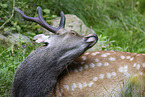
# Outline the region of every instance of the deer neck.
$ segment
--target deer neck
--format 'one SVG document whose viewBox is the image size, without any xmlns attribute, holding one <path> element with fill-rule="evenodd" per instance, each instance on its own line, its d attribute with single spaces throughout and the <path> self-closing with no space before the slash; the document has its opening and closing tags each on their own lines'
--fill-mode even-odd
<svg viewBox="0 0 145 97">
<path fill-rule="evenodd" d="M 45 97 L 47 93 L 48 97 L 49 96 L 55 88 L 57 81 L 58 75 L 67 67 L 65 66 L 69 64 L 72 59 L 67 59 L 67 54 L 65 53 L 57 53 L 59 52 L 63 52 L 61 51 L 54 52 L 56 51 L 56 48 L 48 48 L 46 47 L 40 50 L 39 49 L 35 51 L 26 58 L 20 65 L 18 71 L 17 71 L 19 75 L 24 75 L 22 76 L 17 76 L 17 73 L 16 75 L 18 79 L 19 80 L 15 79 L 16 84 L 18 81 L 19 85 L 20 85 L 25 82 L 25 86 L 15 86 L 18 87 L 23 87 L 23 89 L 27 88 L 28 91 L 25 91 L 24 95 L 29 95 L 41 96 Z M 27 78 L 23 78 L 26 76 L 27 76 Z M 21 82 L 20 79 L 23 79 Z M 65 54 L 65 57 L 61 57 L 64 56 Z M 17 91 L 19 91 L 18 89 Z M 20 71 L 22 72 L 19 72 Z M 38 88 L 35 88 L 36 87 Z M 43 94 L 45 95 L 42 95 Z"/>
</svg>

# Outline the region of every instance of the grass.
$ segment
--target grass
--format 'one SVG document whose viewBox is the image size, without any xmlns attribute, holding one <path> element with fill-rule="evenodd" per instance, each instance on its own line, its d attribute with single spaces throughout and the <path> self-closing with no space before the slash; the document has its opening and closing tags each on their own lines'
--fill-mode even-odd
<svg viewBox="0 0 145 97">
<path fill-rule="evenodd" d="M 25 44 L 25 49 L 24 47 L 23 48 L 21 43 L 20 42 L 19 45 L 9 45 L 8 48 L 5 48 L 1 47 L 0 50 L 1 51 L 3 52 L 0 52 L 0 67 L 1 65 L 0 72 L 0 95 L 1 95 L 0 97 L 7 97 L 9 96 L 9 92 L 10 90 L 13 77 L 15 71 L 17 67 L 30 52 L 31 51 L 32 51 L 34 47 L 30 46 L 29 44 Z M 24 44 L 23 45 L 24 46 Z"/>
<path fill-rule="evenodd" d="M 143 0 L 88 0 L 51 0 L 46 2 L 45 0 L 35 1 L 37 0 L 20 0 L 22 1 L 16 0 L 15 2 L 15 6 L 25 10 L 25 13 L 28 13 L 29 16 L 35 16 L 37 15 L 36 8 L 37 6 L 41 6 L 44 10 L 44 8 L 51 10 L 49 14 L 44 13 L 44 18 L 48 20 L 47 23 L 52 17 L 52 15 L 59 15 L 60 10 L 63 10 L 65 14 L 66 13 L 75 14 L 85 22 L 85 24 L 92 28 L 99 36 L 103 37 L 107 37 L 106 43 L 110 46 L 106 48 L 102 48 L 103 51 L 105 49 L 110 50 L 127 52 L 138 53 L 145 53 L 145 44 L 144 46 L 145 40 L 145 13 L 144 15 L 145 9 L 145 1 Z M 8 97 L 11 86 L 12 79 L 15 71 L 17 67 L 22 61 L 32 50 L 36 48 L 34 45 L 26 44 L 22 44 L 24 43 L 20 42 L 17 44 L 9 44 L 5 42 L 1 42 L 0 51 L 0 96 L 3 97 Z M 20 21 L 17 17 L 19 16 L 15 14 L 13 18 L 4 26 L 4 29 L 0 29 L 1 33 L 4 33 L 5 29 L 10 27 L 14 33 L 15 32 L 22 33 L 28 36 L 32 39 L 33 36 L 39 33 L 42 33 L 42 31 L 39 32 L 38 30 L 41 26 L 38 26 L 34 23 Z M 2 9 L 0 12 L 0 17 L 2 17 L 0 21 L 1 26 L 11 15 L 12 11 L 12 4 L 11 6 L 12 0 L 6 1 L 7 0 L 2 0 L 0 3 L 1 4 L 0 7 Z M 23 45 L 27 46 L 24 48 L 21 46 Z M 6 7 L 7 6 L 3 4 L 11 5 Z"/>
</svg>

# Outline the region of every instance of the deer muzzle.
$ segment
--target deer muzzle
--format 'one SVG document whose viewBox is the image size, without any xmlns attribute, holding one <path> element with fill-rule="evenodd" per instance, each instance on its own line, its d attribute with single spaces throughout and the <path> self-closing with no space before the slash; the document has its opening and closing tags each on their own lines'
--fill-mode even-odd
<svg viewBox="0 0 145 97">
<path fill-rule="evenodd" d="M 94 34 L 90 34 L 84 37 L 85 42 L 90 44 L 89 45 L 88 48 L 89 46 L 89 48 L 96 44 L 96 43 L 98 40 L 98 35 L 97 37 L 96 33 L 92 33 Z"/>
</svg>

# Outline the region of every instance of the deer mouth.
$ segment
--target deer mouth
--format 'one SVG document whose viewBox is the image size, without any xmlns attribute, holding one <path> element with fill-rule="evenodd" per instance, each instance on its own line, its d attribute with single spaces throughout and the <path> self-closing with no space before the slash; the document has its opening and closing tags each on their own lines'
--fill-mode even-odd
<svg viewBox="0 0 145 97">
<path fill-rule="evenodd" d="M 95 45 L 98 40 L 98 35 L 97 37 L 96 33 L 92 33 L 94 34 L 90 34 L 84 37 L 85 42 L 89 44 L 88 46 L 89 48 Z"/>
</svg>

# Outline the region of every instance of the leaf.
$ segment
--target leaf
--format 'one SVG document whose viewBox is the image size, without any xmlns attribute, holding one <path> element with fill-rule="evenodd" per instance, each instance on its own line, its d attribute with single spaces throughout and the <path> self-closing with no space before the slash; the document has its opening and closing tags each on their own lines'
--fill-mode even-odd
<svg viewBox="0 0 145 97">
<path fill-rule="evenodd" d="M 7 8 L 8 6 L 8 4 L 2 4 L 0 5 L 4 8 Z"/>
<path fill-rule="evenodd" d="M 7 28 L 4 28 L 4 31 L 9 31 L 11 29 Z"/>
<path fill-rule="evenodd" d="M 20 30 L 22 28 L 18 25 L 16 26 L 17 30 Z"/>
<path fill-rule="evenodd" d="M 16 30 L 16 28 L 14 27 L 9 28 L 12 30 Z"/>
<path fill-rule="evenodd" d="M 42 10 L 47 14 L 51 13 L 50 12 L 50 11 L 51 10 L 47 9 Z"/>
<path fill-rule="evenodd" d="M 58 16 L 56 15 L 52 15 L 52 18 L 56 18 Z"/>
</svg>

